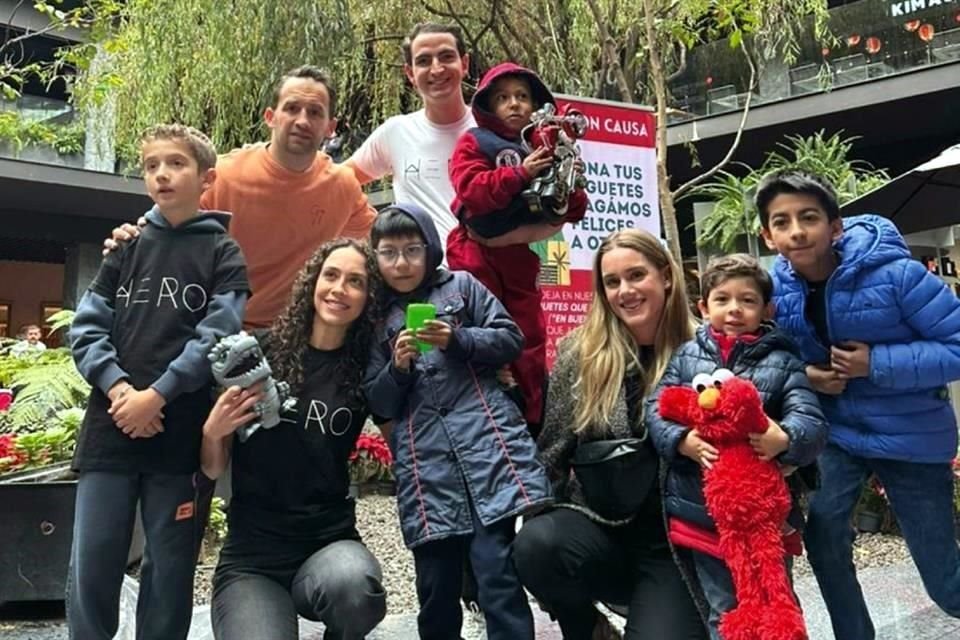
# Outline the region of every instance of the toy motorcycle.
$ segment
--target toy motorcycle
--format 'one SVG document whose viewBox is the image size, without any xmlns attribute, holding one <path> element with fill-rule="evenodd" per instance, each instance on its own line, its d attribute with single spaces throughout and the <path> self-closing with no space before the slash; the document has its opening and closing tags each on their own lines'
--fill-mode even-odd
<svg viewBox="0 0 960 640">
<path fill-rule="evenodd" d="M 532 115 L 530 123 L 521 132 L 524 148 L 528 153 L 543 146 L 553 152 L 554 161 L 550 168 L 537 176 L 521 194 L 531 213 L 541 214 L 549 221 L 559 221 L 566 215 L 569 196 L 575 188 L 584 188 L 588 182 L 578 166 L 581 151 L 575 142 L 587 132 L 588 121 L 583 113 L 566 105 L 558 111 L 554 104 L 546 103 Z"/>
</svg>

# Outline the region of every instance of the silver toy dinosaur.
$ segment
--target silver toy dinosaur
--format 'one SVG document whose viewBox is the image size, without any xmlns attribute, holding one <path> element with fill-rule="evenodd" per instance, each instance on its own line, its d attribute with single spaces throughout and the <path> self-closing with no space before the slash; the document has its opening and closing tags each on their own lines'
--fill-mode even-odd
<svg viewBox="0 0 960 640">
<path fill-rule="evenodd" d="M 289 384 L 272 378 L 272 371 L 256 338 L 244 332 L 222 338 L 208 354 L 214 379 L 223 387 L 238 386 L 245 389 L 263 381 L 263 399 L 253 407 L 259 418 L 237 429 L 237 434 L 241 442 L 245 442 L 258 429 L 270 429 L 280 423 L 280 412 L 292 410 L 296 405 L 296 398 L 290 398 Z"/>
</svg>

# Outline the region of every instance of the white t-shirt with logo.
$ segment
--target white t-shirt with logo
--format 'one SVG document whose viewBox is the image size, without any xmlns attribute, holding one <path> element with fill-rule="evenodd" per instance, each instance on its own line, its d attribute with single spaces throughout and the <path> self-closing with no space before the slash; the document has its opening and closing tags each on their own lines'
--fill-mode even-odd
<svg viewBox="0 0 960 640">
<path fill-rule="evenodd" d="M 447 234 L 459 223 L 449 208 L 455 194 L 449 178 L 448 165 L 458 139 L 465 132 L 477 125 L 469 108 L 462 120 L 446 125 L 437 125 L 427 119 L 424 109 L 412 113 L 393 116 L 377 128 L 352 156 L 351 160 L 360 171 L 374 179 L 393 174 L 394 201 L 417 204 L 426 210 L 435 223 L 445 251 Z"/>
</svg>

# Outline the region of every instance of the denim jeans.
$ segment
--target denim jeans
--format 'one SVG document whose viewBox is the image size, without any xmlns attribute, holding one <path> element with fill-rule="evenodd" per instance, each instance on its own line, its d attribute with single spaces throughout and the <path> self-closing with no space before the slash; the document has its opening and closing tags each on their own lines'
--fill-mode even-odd
<svg viewBox="0 0 960 640">
<path fill-rule="evenodd" d="M 960 549 L 955 538 L 953 511 L 953 477 L 950 463 L 925 464 L 883 459 L 856 457 L 831 444 L 822 453 L 819 460 L 822 477 L 821 488 L 812 495 L 805 537 L 810 561 L 830 616 L 836 638 L 846 640 L 873 640 L 876 634 L 857 579 L 852 556 L 852 547 L 855 533 L 851 525 L 851 516 L 860 496 L 864 483 L 871 473 L 875 473 L 883 487 L 928 594 L 941 609 L 953 617 L 960 617 Z"/>
<path fill-rule="evenodd" d="M 120 592 L 134 525 L 136 507 L 139 500 L 145 536 L 145 546 L 140 572 L 140 585 L 136 615 L 136 636 L 138 640 L 175 640 L 187 637 L 192 616 L 194 571 L 214 485 L 200 473 L 173 475 L 103 472 L 82 472 L 78 478 L 74 530 L 66 598 L 66 607 L 70 637 L 79 640 L 111 640 L 118 629 Z"/>
<path fill-rule="evenodd" d="M 243 559 L 227 550 L 228 558 L 222 557 L 215 576 L 211 612 L 214 634 L 217 639 L 272 640 L 296 640 L 299 636 L 297 614 L 326 625 L 325 640 L 360 640 L 384 618 L 386 611 L 386 595 L 382 585 L 382 573 L 378 561 L 363 544 L 354 540 L 340 540 L 326 545 L 308 557 L 291 577 L 281 563 L 271 567 L 268 561 L 259 567 L 250 562 L 245 568 Z M 277 550 L 263 549 L 264 560 Z"/>
<path fill-rule="evenodd" d="M 737 603 L 735 587 L 732 576 L 725 562 L 711 555 L 693 550 L 691 554 L 698 579 L 709 607 L 708 620 L 708 626 L 711 640 L 722 640 L 719 631 L 720 619 L 724 613 L 736 607 Z M 792 572 L 793 556 L 787 555 L 785 559 L 785 568 L 790 585 L 793 585 Z M 799 602 L 794 592 L 794 598 Z"/>
<path fill-rule="evenodd" d="M 513 517 L 483 527 L 474 509 L 473 514 L 474 534 L 467 536 L 455 536 L 421 544 L 413 549 L 416 572 L 416 586 L 420 608 L 417 621 L 420 640 L 452 640 L 460 637 L 462 618 L 460 599 L 463 576 L 464 557 L 468 560 L 476 578 L 478 599 L 485 618 L 487 639 L 492 640 L 534 640 L 534 622 L 527 598 L 515 569 L 512 554 L 512 543 L 515 536 Z"/>
</svg>

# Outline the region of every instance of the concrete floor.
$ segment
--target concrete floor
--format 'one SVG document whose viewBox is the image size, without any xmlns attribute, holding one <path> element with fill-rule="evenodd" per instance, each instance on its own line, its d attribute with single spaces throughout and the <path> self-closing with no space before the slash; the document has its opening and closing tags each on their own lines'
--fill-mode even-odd
<svg viewBox="0 0 960 640">
<path fill-rule="evenodd" d="M 950 618 L 938 610 L 925 594 L 919 577 L 912 564 L 891 567 L 861 570 L 859 575 L 877 631 L 877 640 L 954 640 L 960 637 L 960 620 Z M 36 604 L 0 607 L 0 638 L 7 640 L 66 640 L 67 636 L 63 619 L 62 603 L 40 603 Z M 835 640 L 815 582 L 811 577 L 797 580 L 796 589 L 803 604 L 811 640 Z M 415 615 L 390 615 L 367 640 L 417 640 Z M 212 640 L 209 624 L 209 610 L 203 607 L 196 610 L 190 640 Z M 561 640 L 560 630 L 534 606 L 538 640 Z M 322 625 L 303 622 L 301 629 L 301 640 L 322 640 Z M 468 640 L 484 640 L 482 625 L 468 619 L 464 626 L 464 637 Z M 127 636 L 119 635 L 117 640 L 127 640 Z"/>
</svg>

